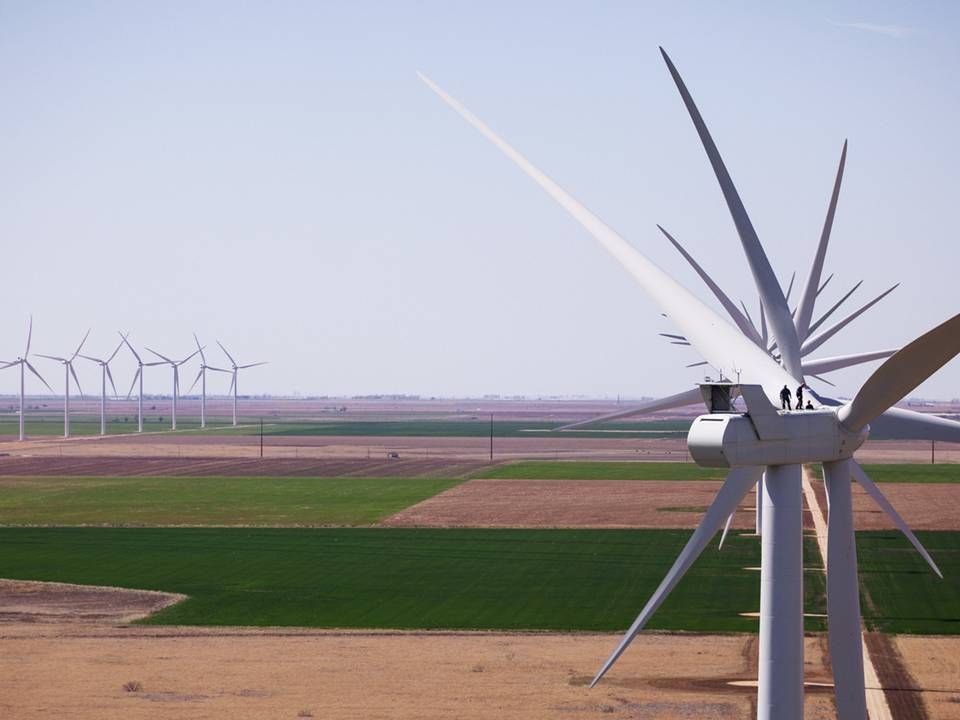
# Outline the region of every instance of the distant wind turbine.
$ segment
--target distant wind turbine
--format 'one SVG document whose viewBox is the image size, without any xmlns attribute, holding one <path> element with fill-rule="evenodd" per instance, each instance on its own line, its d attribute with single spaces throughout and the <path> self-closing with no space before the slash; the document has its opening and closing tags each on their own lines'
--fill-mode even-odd
<svg viewBox="0 0 960 720">
<path fill-rule="evenodd" d="M 176 420 L 177 404 L 179 392 L 179 368 L 195 356 L 199 351 L 195 351 L 185 358 L 178 361 L 173 360 L 165 356 L 150 348 L 146 349 L 161 358 L 164 362 L 156 364 L 167 364 L 171 366 L 173 370 L 173 383 L 172 408 L 171 418 L 172 422 L 171 429 L 176 431 Z"/>
<path fill-rule="evenodd" d="M 28 360 L 32 335 L 32 316 L 31 314 L 28 329 L 28 336 L 25 351 L 23 356 L 14 361 L 5 363 L 0 369 L 4 369 L 16 365 L 20 365 L 20 394 L 19 417 L 19 441 L 25 440 L 25 368 L 30 370 L 53 393 L 54 391 L 46 381 Z"/>
<path fill-rule="evenodd" d="M 267 364 L 267 362 L 260 362 L 241 365 L 238 365 L 233 357 L 219 340 L 217 342 L 230 361 L 232 370 L 231 389 L 233 396 L 232 423 L 235 427 L 238 423 L 237 418 L 238 394 L 238 370 L 245 369 Z"/>
<path fill-rule="evenodd" d="M 143 432 L 143 368 L 146 367 L 162 365 L 167 363 L 161 361 L 155 362 L 144 363 L 141 357 L 129 342 L 127 338 L 129 334 L 119 333 L 123 342 L 128 348 L 136 360 L 138 365 L 130 390 L 127 395 L 128 400 L 132 392 L 139 379 L 138 408 L 138 432 Z"/>
<path fill-rule="evenodd" d="M 195 333 L 194 334 L 195 341 L 201 358 L 200 368 L 196 378 L 188 391 L 188 395 L 196 385 L 198 381 L 201 381 L 201 428 L 206 428 L 206 370 L 210 370 L 218 372 L 229 373 L 232 371 L 207 365 L 203 349 Z"/>
<path fill-rule="evenodd" d="M 89 335 L 90 331 L 89 329 L 73 354 L 68 358 L 41 354 L 37 354 L 38 356 L 59 362 L 63 364 L 65 373 L 64 416 L 64 438 L 70 437 L 70 384 L 71 374 L 75 381 L 81 398 L 83 397 L 82 389 L 74 368 L 73 363 L 79 354 Z"/>
<path fill-rule="evenodd" d="M 117 393 L 110 369 L 109 364 L 116 356 L 123 344 L 122 341 L 107 359 L 98 358 L 81 354 L 79 356 L 99 365 L 101 369 L 101 401 L 100 436 L 106 435 L 106 385 L 108 378 L 115 397 Z"/>
</svg>

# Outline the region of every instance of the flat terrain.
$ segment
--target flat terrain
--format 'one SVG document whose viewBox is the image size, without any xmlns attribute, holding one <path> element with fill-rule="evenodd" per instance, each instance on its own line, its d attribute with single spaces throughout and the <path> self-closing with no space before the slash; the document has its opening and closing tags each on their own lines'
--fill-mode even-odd
<svg viewBox="0 0 960 720">
<path fill-rule="evenodd" d="M 863 464 L 862 466 L 867 475 L 876 483 L 902 483 L 937 484 L 960 484 L 960 464 L 910 464 L 899 463 L 895 464 Z M 822 469 L 820 465 L 810 465 L 811 469 L 816 477 L 822 478 Z"/>
<path fill-rule="evenodd" d="M 148 619 L 162 624 L 394 628 L 588 630 L 617 631 L 627 627 L 666 573 L 690 531 L 650 530 L 220 529 L 0 528 L 0 576 L 23 580 L 44 580 L 183 593 L 191 598 Z M 756 621 L 738 614 L 756 609 L 760 574 L 741 569 L 759 564 L 759 546 L 754 538 L 731 537 L 722 553 L 706 552 L 653 619 L 651 628 L 722 631 L 752 631 Z"/>
<path fill-rule="evenodd" d="M 595 528 L 694 528 L 723 483 L 710 480 L 687 481 L 581 480 L 470 480 L 384 519 L 385 525 L 412 527 Z M 754 529 L 755 493 L 750 492 L 745 498 L 732 526 L 737 529 Z"/>
<path fill-rule="evenodd" d="M 617 718 L 738 720 L 750 716 L 756 690 L 748 685 L 734 686 L 729 681 L 749 682 L 756 677 L 754 635 L 716 635 L 707 642 L 700 636 L 646 634 L 638 639 L 600 686 L 590 691 L 585 685 L 619 639 L 612 635 L 327 632 L 315 631 L 183 629 L 136 626 L 124 628 L 35 625 L 5 626 L 0 664 L 0 715 L 10 719 L 60 717 L 137 720 L 301 718 L 305 717 L 368 720 L 474 720 L 507 717 L 523 720 Z M 824 638 L 806 639 L 807 680 L 829 682 Z M 809 720 L 833 718 L 830 688 L 808 687 L 805 717 Z M 133 681 L 141 686 L 131 693 L 122 688 Z"/>
<path fill-rule="evenodd" d="M 488 479 L 583 480 L 599 479 L 604 480 L 655 480 L 660 481 L 723 480 L 727 474 L 724 469 L 702 468 L 692 463 L 676 462 L 642 462 L 538 461 L 527 461 L 504 464 L 478 472 L 474 477 Z"/>
<path fill-rule="evenodd" d="M 80 525 L 135 526 L 205 525 L 286 526 L 368 525 L 457 484 L 460 480 L 433 478 L 353 478 L 247 477 L 18 477 L 0 477 L 0 525 L 76 526 Z"/>
</svg>

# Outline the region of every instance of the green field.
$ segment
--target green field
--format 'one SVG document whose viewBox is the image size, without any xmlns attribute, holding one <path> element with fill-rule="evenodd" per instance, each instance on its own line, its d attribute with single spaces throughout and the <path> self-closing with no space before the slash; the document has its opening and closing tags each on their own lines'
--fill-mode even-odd
<svg viewBox="0 0 960 720">
<path fill-rule="evenodd" d="M 861 466 L 869 477 L 877 483 L 960 483 L 960 464 L 866 464 Z M 822 478 L 822 468 L 820 464 L 810 466 L 816 477 Z"/>
<path fill-rule="evenodd" d="M 892 531 L 857 532 L 857 542 L 860 573 L 862 613 L 868 629 L 892 633 L 938 634 L 960 634 L 960 532 L 916 532 L 918 537 L 943 572 L 944 580 L 937 578 L 908 542 L 900 533 Z"/>
<path fill-rule="evenodd" d="M 0 525 L 98 525 L 121 526 L 170 525 L 357 525 L 370 524 L 455 485 L 462 480 L 426 478 L 161 477 L 84 477 L 50 478 L 9 476 L 0 479 Z"/>
<path fill-rule="evenodd" d="M 393 437 L 488 437 L 490 433 L 489 419 L 481 416 L 475 419 L 455 420 L 402 420 L 370 421 L 288 422 L 265 419 L 264 434 L 282 436 L 370 436 Z M 633 423 L 605 424 L 601 430 L 553 431 L 561 424 L 543 421 L 495 421 L 493 431 L 495 437 L 611 438 L 622 437 L 653 438 L 670 438 L 685 437 L 690 427 L 690 420 L 665 420 Z M 256 434 L 260 430 L 254 426 L 230 431 L 240 434 Z"/>
<path fill-rule="evenodd" d="M 161 624 L 403 628 L 462 628 L 614 631 L 628 627 L 690 536 L 690 531 L 351 529 L 232 529 L 0 528 L 0 577 L 93 584 L 182 592 L 191 598 L 152 617 L 148 622 Z M 759 564 L 759 543 L 733 534 L 722 552 L 708 549 L 655 616 L 651 628 L 708 631 L 756 631 L 756 620 L 737 615 L 758 606 L 759 573 L 739 569 Z"/>
<path fill-rule="evenodd" d="M 524 461 L 501 465 L 480 472 L 473 477 L 489 479 L 589 480 L 660 480 L 664 481 L 681 480 L 724 480 L 727 471 L 723 469 L 701 468 L 693 463 L 675 462 L 632 462 L 592 461 Z"/>
</svg>

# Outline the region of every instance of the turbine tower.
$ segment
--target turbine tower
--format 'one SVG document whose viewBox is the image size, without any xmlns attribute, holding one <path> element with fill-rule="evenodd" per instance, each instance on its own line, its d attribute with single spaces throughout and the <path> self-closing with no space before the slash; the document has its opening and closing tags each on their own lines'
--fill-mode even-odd
<svg viewBox="0 0 960 720">
<path fill-rule="evenodd" d="M 840 720 L 866 720 L 855 544 L 850 479 L 854 477 L 892 519 L 938 575 L 939 569 L 894 508 L 851 456 L 873 429 L 888 435 L 960 441 L 960 423 L 891 407 L 960 352 L 960 314 L 950 319 L 900 349 L 806 363 L 802 359 L 890 291 L 819 334 L 815 332 L 826 317 L 811 324 L 813 301 L 826 284 L 819 282 L 846 153 L 844 152 L 814 265 L 796 310 L 790 308 L 728 171 L 674 64 L 661 48 L 663 57 L 697 131 L 730 211 L 761 299 L 759 330 L 732 302 L 726 302 L 713 281 L 707 282 L 732 318 L 732 325 L 663 271 L 423 74 L 420 77 L 445 102 L 517 165 L 582 225 L 641 285 L 682 333 L 672 336 L 680 344 L 692 346 L 720 376 L 721 380 L 568 427 L 705 402 L 709 414 L 696 418 L 687 437 L 690 453 L 699 465 L 731 469 L 716 497 L 671 569 L 591 684 L 596 684 L 631 642 L 751 488 L 758 488 L 762 505 L 758 715 L 761 720 L 801 720 L 803 714 L 803 590 L 802 589 L 801 463 L 822 462 L 829 506 L 827 572 L 828 637 Z M 811 392 L 813 409 L 801 412 L 777 411 L 778 391 L 806 382 L 804 376 L 866 362 L 865 355 L 886 359 L 850 402 L 842 403 Z M 735 409 L 733 400 L 742 397 L 747 411 Z M 736 373 L 737 383 L 721 379 Z"/>
<path fill-rule="evenodd" d="M 238 365 L 231 354 L 227 350 L 219 340 L 217 342 L 231 363 L 231 370 L 232 376 L 230 390 L 233 396 L 232 421 L 233 426 L 237 426 L 238 422 L 237 407 L 238 409 L 238 370 L 245 369 L 267 364 L 267 362 L 259 362 L 241 365 Z"/>
<path fill-rule="evenodd" d="M 81 397 L 83 397 L 82 389 L 74 368 L 73 363 L 79 354 L 89 334 L 89 329 L 73 354 L 69 358 L 40 354 L 36 355 L 62 363 L 64 367 L 65 375 L 64 416 L 64 438 L 70 438 L 70 384 L 71 374 L 75 381 Z"/>
<path fill-rule="evenodd" d="M 158 365 L 165 364 L 171 365 L 173 372 L 173 389 L 171 411 L 171 429 L 176 430 L 177 416 L 176 418 L 179 389 L 179 368 L 195 356 L 198 351 L 195 351 L 185 358 L 178 361 L 173 360 L 161 354 L 154 350 L 146 348 L 152 353 L 162 359 L 162 362 L 154 363 Z"/>
<path fill-rule="evenodd" d="M 206 428 L 206 371 L 210 370 L 218 372 L 228 373 L 232 371 L 207 365 L 203 348 L 200 344 L 195 332 L 194 334 L 195 341 L 201 358 L 201 363 L 198 375 L 188 391 L 188 395 L 200 380 L 201 384 L 201 428 Z"/>
<path fill-rule="evenodd" d="M 117 393 L 110 369 L 109 364 L 115 357 L 123 345 L 121 341 L 108 358 L 104 359 L 80 354 L 81 357 L 99 365 L 101 369 L 101 389 L 100 436 L 106 436 L 106 406 L 107 394 L 106 390 L 108 378 L 113 391 L 115 398 Z"/>
<path fill-rule="evenodd" d="M 32 335 L 32 314 L 29 319 L 28 332 L 28 336 L 25 351 L 23 356 L 14 361 L 5 363 L 0 369 L 5 369 L 19 364 L 20 370 L 19 418 L 19 440 L 22 441 L 26 439 L 25 432 L 25 369 L 29 369 L 53 394 L 54 391 L 46 381 L 28 360 Z"/>
<path fill-rule="evenodd" d="M 141 357 L 129 342 L 128 339 L 129 333 L 125 334 L 118 331 L 123 342 L 128 348 L 133 355 L 137 362 L 137 369 L 130 388 L 126 397 L 128 400 L 139 379 L 138 406 L 138 432 L 143 432 L 143 368 L 148 367 L 166 364 L 164 361 L 144 363 Z"/>
</svg>

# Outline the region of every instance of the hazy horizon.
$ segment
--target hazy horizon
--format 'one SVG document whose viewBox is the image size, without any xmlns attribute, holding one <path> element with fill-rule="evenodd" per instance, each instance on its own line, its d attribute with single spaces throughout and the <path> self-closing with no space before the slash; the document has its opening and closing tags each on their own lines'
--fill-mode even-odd
<svg viewBox="0 0 960 720">
<path fill-rule="evenodd" d="M 822 357 L 900 346 L 960 310 L 959 253 L 952 221 L 960 177 L 960 93 L 954 77 L 960 55 L 960 5 L 814 2 L 797 8 L 687 3 L 441 3 L 205 4 L 0 3 L 0 83 L 8 106 L 0 121 L 0 231 L 6 239 L 8 311 L 0 324 L 0 359 L 13 360 L 22 352 L 30 313 L 34 319 L 32 353 L 69 354 L 92 327 L 84 352 L 100 357 L 113 351 L 122 328 L 137 345 L 182 358 L 195 350 L 192 333 L 197 331 L 213 366 L 228 362 L 214 340 L 221 340 L 240 363 L 271 362 L 241 373 L 241 394 L 353 396 L 399 394 L 460 398 L 488 395 L 635 397 L 676 393 L 704 376 L 695 353 L 656 336 L 675 330 L 643 292 L 563 211 L 423 86 L 414 71 L 428 74 L 685 286 L 717 308 L 705 287 L 654 226 L 660 222 L 756 317 L 757 299 L 738 239 L 703 151 L 656 47 L 666 46 L 699 105 L 784 286 L 794 270 L 801 289 L 818 239 L 842 143 L 849 137 L 850 151 L 825 273 L 837 273 L 818 304 L 822 312 L 861 278 L 866 282 L 843 308 L 850 312 L 899 281 L 897 290 L 813 354 Z M 910 396 L 946 400 L 960 396 L 960 361 L 954 360 Z M 875 367 L 875 363 L 828 375 L 838 388 L 810 382 L 819 393 L 850 396 Z M 113 370 L 118 391 L 125 396 L 135 368 L 123 349 Z M 145 385 L 149 393 L 169 393 L 170 371 L 149 367 Z M 31 360 L 57 392 L 62 392 L 63 368 L 42 358 Z M 77 360 L 85 393 L 100 388 L 97 366 Z M 19 380 L 13 368 L 0 373 L 0 394 L 14 394 Z M 210 377 L 210 393 L 227 393 L 228 375 Z M 197 371 L 192 363 L 180 379 L 185 393 Z M 28 394 L 46 392 L 38 380 L 28 378 Z"/>
</svg>

